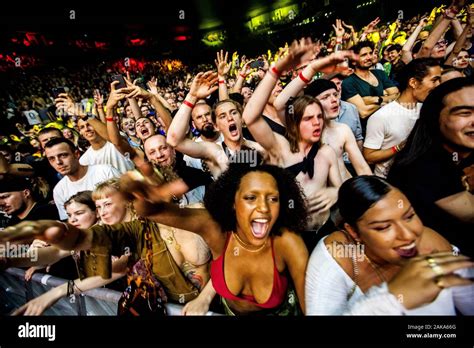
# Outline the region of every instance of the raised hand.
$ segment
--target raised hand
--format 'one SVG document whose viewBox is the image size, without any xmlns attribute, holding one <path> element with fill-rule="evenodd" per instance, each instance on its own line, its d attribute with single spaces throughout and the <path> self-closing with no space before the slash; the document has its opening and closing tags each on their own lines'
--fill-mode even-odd
<svg viewBox="0 0 474 348">
<path fill-rule="evenodd" d="M 312 61 L 310 66 L 314 69 L 314 73 L 319 72 L 329 73 L 340 72 L 347 72 L 351 70 L 347 65 L 341 65 L 348 60 L 356 60 L 358 56 L 351 51 L 339 51 L 331 54 L 322 58 Z"/>
<path fill-rule="evenodd" d="M 152 94 L 148 91 L 142 88 L 138 85 L 137 84 L 138 80 L 137 79 L 132 82 L 129 74 L 127 71 L 127 77 L 125 78 L 124 79 L 127 85 L 126 91 L 123 92 L 126 93 L 126 98 L 141 98 L 147 100 L 151 98 Z"/>
<path fill-rule="evenodd" d="M 353 32 L 355 31 L 353 26 L 351 25 L 346 24 L 343 20 L 342 22 L 342 25 L 348 29 L 352 32 Z"/>
<path fill-rule="evenodd" d="M 96 106 L 103 106 L 104 98 L 103 96 L 98 89 L 95 89 L 93 95 L 94 101 Z"/>
<path fill-rule="evenodd" d="M 228 52 L 225 52 L 225 56 L 223 50 L 222 50 L 216 54 L 217 58 L 215 61 L 218 73 L 218 76 L 225 77 L 228 73 L 231 67 L 231 65 L 227 63 L 228 57 Z"/>
<path fill-rule="evenodd" d="M 289 48 L 287 55 L 279 59 L 275 65 L 276 68 L 282 73 L 290 70 L 309 61 L 310 60 L 315 57 L 318 52 L 318 46 L 312 42 L 310 38 L 303 38 L 298 41 L 294 41 Z"/>
<path fill-rule="evenodd" d="M 243 63 L 242 67 L 239 72 L 240 75 L 247 76 L 250 72 L 251 68 L 250 67 L 251 61 L 244 61 L 243 59 Z"/>
<path fill-rule="evenodd" d="M 107 110 L 111 110 L 117 105 L 120 100 L 124 99 L 129 91 L 129 89 L 128 88 L 124 88 L 118 89 L 115 88 L 119 81 L 113 81 L 110 86 L 111 87 L 111 91 L 109 95 L 109 97 L 106 104 Z"/>
<path fill-rule="evenodd" d="M 62 93 L 58 95 L 58 97 L 54 100 L 57 109 L 64 110 L 65 113 L 76 116 L 81 117 L 85 116 L 85 112 L 83 107 L 81 103 L 75 103 L 74 99 L 69 95 L 66 93 Z"/>
<path fill-rule="evenodd" d="M 337 38 L 342 38 L 344 36 L 345 30 L 342 25 L 342 21 L 340 19 L 336 19 L 336 25 L 332 25 L 333 27 Z"/>
<path fill-rule="evenodd" d="M 152 77 L 150 81 L 147 82 L 147 86 L 149 89 L 150 93 L 157 95 L 159 94 L 158 92 L 157 79 L 156 77 Z"/>
<path fill-rule="evenodd" d="M 371 33 L 375 31 L 375 27 L 377 26 L 380 21 L 380 18 L 378 17 L 368 24 L 364 31 L 366 34 Z"/>
<path fill-rule="evenodd" d="M 206 73 L 201 72 L 196 75 L 191 85 L 189 94 L 198 99 L 205 99 L 211 94 L 219 88 L 216 84 L 218 80 L 218 74 L 211 71 L 204 72 Z"/>
<path fill-rule="evenodd" d="M 428 23 L 428 18 L 426 17 L 424 17 L 420 19 L 418 26 L 421 26 L 422 28 L 426 26 Z"/>
</svg>

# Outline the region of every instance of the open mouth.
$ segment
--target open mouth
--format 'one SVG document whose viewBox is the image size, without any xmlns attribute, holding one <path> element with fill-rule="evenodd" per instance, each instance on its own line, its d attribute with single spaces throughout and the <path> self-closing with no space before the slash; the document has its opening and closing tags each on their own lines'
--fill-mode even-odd
<svg viewBox="0 0 474 348">
<path fill-rule="evenodd" d="M 229 131 L 232 136 L 238 136 L 239 134 L 236 124 L 231 124 L 229 127 Z"/>
<path fill-rule="evenodd" d="M 257 238 L 264 238 L 268 230 L 269 224 L 269 220 L 267 219 L 255 219 L 251 221 L 251 226 L 252 234 Z"/>
<path fill-rule="evenodd" d="M 470 132 L 467 132 L 464 134 L 470 138 L 474 139 L 474 131 L 468 131 Z"/>
<path fill-rule="evenodd" d="M 314 133 L 312 133 L 314 137 L 319 137 L 321 134 L 321 130 L 319 129 L 314 131 L 312 132 Z"/>
<path fill-rule="evenodd" d="M 140 132 L 144 138 L 145 137 L 148 136 L 150 133 L 148 129 L 147 128 L 143 128 L 139 130 L 141 131 Z"/>
<path fill-rule="evenodd" d="M 417 250 L 415 241 L 413 241 L 413 242 L 407 245 L 402 246 L 394 249 L 398 254 L 400 257 L 407 258 L 411 258 L 417 255 L 418 254 L 418 250 Z"/>
</svg>

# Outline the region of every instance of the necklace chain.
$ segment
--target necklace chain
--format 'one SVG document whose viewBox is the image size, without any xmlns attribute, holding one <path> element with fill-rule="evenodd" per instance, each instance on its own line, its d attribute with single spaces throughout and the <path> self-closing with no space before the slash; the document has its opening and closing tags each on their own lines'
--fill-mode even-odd
<svg viewBox="0 0 474 348">
<path fill-rule="evenodd" d="M 374 270 L 377 275 L 382 281 L 383 282 L 387 282 L 387 281 L 382 272 L 377 266 L 373 264 L 373 263 L 368 256 L 364 253 L 365 258 L 368 262 L 369 264 Z"/>
<path fill-rule="evenodd" d="M 258 252 L 260 251 L 266 246 L 267 240 L 265 240 L 265 243 L 260 247 L 254 250 L 253 249 L 249 249 L 249 244 L 245 243 L 238 235 L 237 233 L 233 232 L 233 235 L 240 246 L 244 249 L 250 252 Z"/>
<path fill-rule="evenodd" d="M 171 228 L 172 235 L 169 235 L 165 238 L 169 245 L 173 244 L 174 241 L 175 243 L 175 244 L 174 248 L 178 251 L 182 250 L 181 249 L 181 245 L 179 244 L 178 243 L 174 233 L 174 228 Z"/>
</svg>

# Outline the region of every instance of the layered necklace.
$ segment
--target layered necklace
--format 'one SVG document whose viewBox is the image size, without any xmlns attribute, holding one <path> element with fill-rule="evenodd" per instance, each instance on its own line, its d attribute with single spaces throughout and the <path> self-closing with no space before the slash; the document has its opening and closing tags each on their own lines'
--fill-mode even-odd
<svg viewBox="0 0 474 348">
<path fill-rule="evenodd" d="M 261 246 L 256 249 L 249 249 L 252 245 L 249 244 L 244 242 L 238 235 L 236 232 L 233 232 L 232 234 L 237 242 L 243 249 L 248 251 L 251 252 L 258 252 L 262 250 L 266 246 L 267 242 L 267 240 L 265 240 L 265 243 Z"/>
</svg>

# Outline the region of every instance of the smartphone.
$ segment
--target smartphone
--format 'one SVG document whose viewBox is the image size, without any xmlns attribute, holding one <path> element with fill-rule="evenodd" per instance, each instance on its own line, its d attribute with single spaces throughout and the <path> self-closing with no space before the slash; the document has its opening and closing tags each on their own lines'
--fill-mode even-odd
<svg viewBox="0 0 474 348">
<path fill-rule="evenodd" d="M 127 86 L 126 82 L 125 81 L 123 76 L 119 74 L 115 74 L 117 75 L 112 75 L 111 80 L 112 78 L 112 82 L 115 81 L 119 81 L 119 83 L 115 85 L 115 89 L 126 88 Z"/>
<path fill-rule="evenodd" d="M 250 67 L 255 69 L 256 67 L 256 69 L 261 68 L 263 68 L 265 64 L 263 61 L 257 60 L 250 63 Z"/>
<path fill-rule="evenodd" d="M 56 87 L 51 89 L 53 90 L 52 91 L 54 99 L 58 98 L 59 96 L 59 94 L 66 93 L 65 87 Z"/>
</svg>

